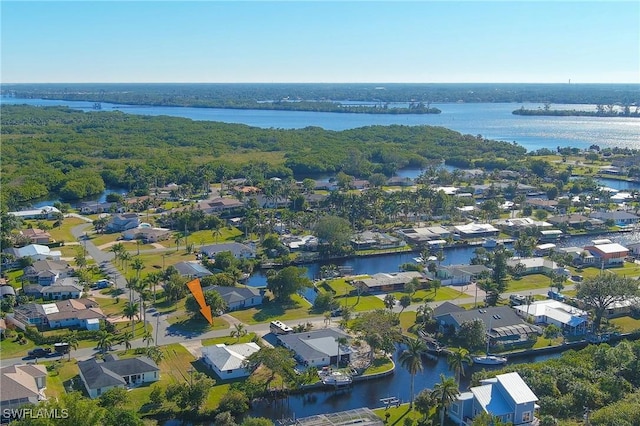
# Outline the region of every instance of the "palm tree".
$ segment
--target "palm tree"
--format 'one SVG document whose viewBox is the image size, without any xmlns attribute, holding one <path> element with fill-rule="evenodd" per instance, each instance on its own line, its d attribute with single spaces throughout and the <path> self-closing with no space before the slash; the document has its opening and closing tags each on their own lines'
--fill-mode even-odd
<svg viewBox="0 0 640 426">
<path fill-rule="evenodd" d="M 131 347 L 131 342 L 133 339 L 133 334 L 130 332 L 124 332 L 120 339 L 120 342 L 125 345 L 125 351 L 127 351 L 132 348 Z"/>
<path fill-rule="evenodd" d="M 336 337 L 335 340 L 337 344 L 337 356 L 336 367 L 339 368 L 340 360 L 340 345 L 346 345 L 348 342 L 347 338 L 343 336 L 339 337 Z"/>
<path fill-rule="evenodd" d="M 473 361 L 470 355 L 468 350 L 463 348 L 458 348 L 456 349 L 452 349 L 451 353 L 447 356 L 447 362 L 449 366 L 449 369 L 454 371 L 456 375 L 456 382 L 460 385 L 460 375 L 464 376 L 464 364 L 470 365 Z"/>
<path fill-rule="evenodd" d="M 440 426 L 444 426 L 445 413 L 450 404 L 456 399 L 459 394 L 458 385 L 453 377 L 446 377 L 442 374 L 440 374 L 440 382 L 435 384 L 433 392 L 438 404 L 438 409 L 440 412 Z"/>
<path fill-rule="evenodd" d="M 425 343 L 420 339 L 409 339 L 407 342 L 407 348 L 399 355 L 399 361 L 402 366 L 407 369 L 411 376 L 410 407 L 411 409 L 413 407 L 414 395 L 414 381 L 415 375 L 423 370 L 422 358 L 421 357 L 423 352 L 427 350 Z"/>
<path fill-rule="evenodd" d="M 135 256 L 131 262 L 131 268 L 135 270 L 136 272 L 136 278 L 139 279 L 140 275 L 140 271 L 144 268 L 144 264 L 140 258 Z"/>
<path fill-rule="evenodd" d="M 129 252 L 125 251 L 122 251 L 119 255 L 121 262 L 122 260 L 122 265 L 125 273 L 126 275 L 127 269 L 127 265 L 130 260 L 131 260 L 131 256 Z"/>
<path fill-rule="evenodd" d="M 130 302 L 127 302 L 123 309 L 123 312 L 124 316 L 131 320 L 132 330 L 132 334 L 135 335 L 135 324 L 134 319 L 138 313 L 138 309 L 139 309 L 138 303 L 132 301 L 128 301 Z"/>
<path fill-rule="evenodd" d="M 113 338 L 112 334 L 105 330 L 101 330 L 98 334 L 98 340 L 97 347 L 102 353 L 102 354 L 106 353 L 107 350 L 110 350 L 113 343 Z"/>
<path fill-rule="evenodd" d="M 178 251 L 180 243 L 183 241 L 183 237 L 179 234 L 175 234 L 174 241 L 176 244 L 176 252 Z"/>
<path fill-rule="evenodd" d="M 153 340 L 151 329 L 150 331 L 146 326 L 143 335 L 143 339 L 142 337 L 143 342 L 146 342 L 148 348 L 150 344 L 154 342 L 154 338 Z"/>
<path fill-rule="evenodd" d="M 235 325 L 234 323 L 234 330 L 231 331 L 230 336 L 232 337 L 236 337 L 237 341 L 239 341 L 241 337 L 245 336 L 248 333 L 244 324 L 240 323 L 236 323 Z"/>
<path fill-rule="evenodd" d="M 385 297 L 383 301 L 386 308 L 390 310 L 393 310 L 394 305 L 395 307 L 396 300 L 395 296 L 393 294 L 389 293 L 385 296 Z"/>
<path fill-rule="evenodd" d="M 76 349 L 78 348 L 79 344 L 78 332 L 75 330 L 67 334 L 64 339 L 65 341 L 68 345 L 68 358 L 70 362 L 71 349 L 77 350 Z"/>
</svg>

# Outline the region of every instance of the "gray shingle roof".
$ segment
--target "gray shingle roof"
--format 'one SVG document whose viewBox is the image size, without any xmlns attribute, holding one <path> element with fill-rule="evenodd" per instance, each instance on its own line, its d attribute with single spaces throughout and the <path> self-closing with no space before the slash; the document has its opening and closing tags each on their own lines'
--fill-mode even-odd
<svg viewBox="0 0 640 426">
<path fill-rule="evenodd" d="M 261 296 L 261 292 L 259 288 L 249 286 L 241 287 L 210 286 L 203 289 L 205 291 L 213 290 L 219 293 L 222 298 L 228 305 L 234 303 L 240 302 L 255 297 Z"/>
<path fill-rule="evenodd" d="M 122 377 L 137 374 L 142 374 L 147 372 L 160 371 L 155 362 L 147 357 L 142 356 L 134 358 L 121 359 L 99 362 L 94 358 L 84 361 L 79 361 L 78 364 L 81 373 L 89 389 L 95 389 L 110 386 L 122 385 L 127 384 Z"/>
<path fill-rule="evenodd" d="M 337 354 L 337 345 L 334 338 L 343 337 L 349 338 L 350 336 L 340 330 L 333 328 L 284 335 L 278 335 L 277 337 L 284 346 L 294 351 L 298 357 L 304 360 L 309 360 L 324 357 L 329 357 Z M 342 348 L 340 353 L 347 353 Z"/>
</svg>

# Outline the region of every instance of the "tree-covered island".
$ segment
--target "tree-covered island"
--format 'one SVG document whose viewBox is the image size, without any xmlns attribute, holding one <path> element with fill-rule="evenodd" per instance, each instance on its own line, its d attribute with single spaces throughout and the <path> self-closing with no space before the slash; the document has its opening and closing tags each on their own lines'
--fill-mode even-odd
<svg viewBox="0 0 640 426">
<path fill-rule="evenodd" d="M 597 104 L 595 111 L 580 110 L 572 109 L 551 109 L 550 103 L 545 103 L 543 107 L 535 109 L 527 109 L 523 106 L 520 108 L 513 111 L 512 114 L 526 116 L 574 116 L 597 117 L 627 117 L 640 118 L 640 107 L 627 104 L 621 107 L 617 105 L 611 104 L 607 105 Z"/>
</svg>

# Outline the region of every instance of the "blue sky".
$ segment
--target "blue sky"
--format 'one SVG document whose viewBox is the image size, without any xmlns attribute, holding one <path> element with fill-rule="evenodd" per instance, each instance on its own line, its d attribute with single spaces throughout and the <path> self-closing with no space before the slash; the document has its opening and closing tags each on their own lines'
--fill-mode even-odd
<svg viewBox="0 0 640 426">
<path fill-rule="evenodd" d="M 190 2 L 148 1 L 133 2 L 123 1 L 0 1 L 1 24 L 1 81 L 5 83 L 32 82 L 433 82 L 517 82 L 640 83 L 640 1 L 493 1 L 413 1 L 409 2 L 375 1 L 329 2 L 311 1 L 249 2 L 200 1 Z"/>
</svg>

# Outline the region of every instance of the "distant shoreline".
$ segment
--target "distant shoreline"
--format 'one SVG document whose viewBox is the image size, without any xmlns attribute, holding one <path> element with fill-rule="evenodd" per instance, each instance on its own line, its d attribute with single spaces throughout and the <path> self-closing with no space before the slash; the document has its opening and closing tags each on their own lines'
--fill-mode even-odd
<svg viewBox="0 0 640 426">
<path fill-rule="evenodd" d="M 595 111 L 573 110 L 557 110 L 535 109 L 526 109 L 524 107 L 512 111 L 512 114 L 526 116 L 574 116 L 597 117 L 610 118 L 612 117 L 617 118 L 640 118 L 640 111 L 631 112 L 629 111 Z"/>
</svg>

